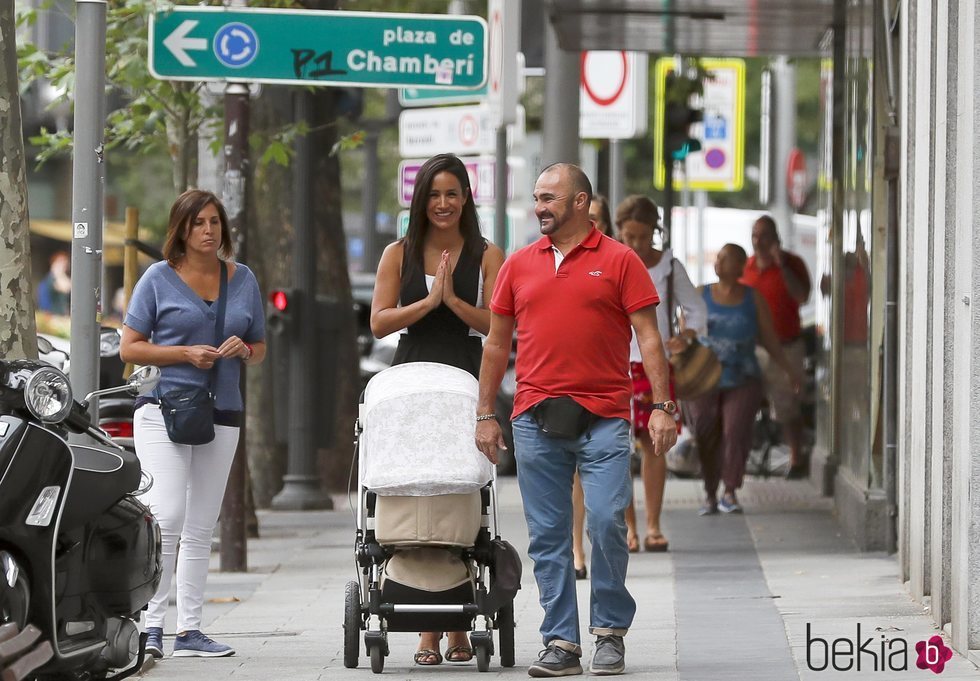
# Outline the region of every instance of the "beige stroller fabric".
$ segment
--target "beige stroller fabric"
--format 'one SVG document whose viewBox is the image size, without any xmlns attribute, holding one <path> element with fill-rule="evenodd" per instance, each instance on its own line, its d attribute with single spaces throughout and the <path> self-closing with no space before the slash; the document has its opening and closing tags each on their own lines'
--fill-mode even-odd
<svg viewBox="0 0 980 681">
<path fill-rule="evenodd" d="M 473 579 L 466 564 L 453 552 L 438 548 L 417 548 L 398 552 L 388 560 L 382 578 L 382 586 L 388 578 L 400 584 L 409 585 L 413 588 L 431 592 L 442 592 L 459 586 Z"/>
<path fill-rule="evenodd" d="M 377 541 L 384 546 L 411 546 L 419 544 L 464 547 L 472 547 L 481 526 L 481 496 L 479 490 L 467 494 L 418 497 L 378 496 L 375 514 L 376 525 L 375 532 Z"/>
</svg>

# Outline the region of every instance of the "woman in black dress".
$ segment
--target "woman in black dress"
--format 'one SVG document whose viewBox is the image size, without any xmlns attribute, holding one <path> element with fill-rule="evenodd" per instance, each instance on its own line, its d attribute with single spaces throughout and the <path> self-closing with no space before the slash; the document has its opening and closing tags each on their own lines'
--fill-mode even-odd
<svg viewBox="0 0 980 681">
<path fill-rule="evenodd" d="M 378 267 L 370 320 L 373 334 L 378 338 L 403 330 L 393 364 L 417 361 L 437 362 L 462 368 L 478 379 L 482 352 L 482 336 L 489 332 L 490 320 L 489 304 L 495 280 L 504 259 L 503 251 L 481 235 L 467 171 L 462 161 L 451 153 L 433 156 L 424 164 L 416 176 L 407 235 L 386 247 Z M 422 632 L 415 658 L 416 664 L 438 665 L 444 659 L 439 651 L 442 632 Z M 446 657 L 449 662 L 467 662 L 473 657 L 465 632 L 450 632 Z"/>
</svg>

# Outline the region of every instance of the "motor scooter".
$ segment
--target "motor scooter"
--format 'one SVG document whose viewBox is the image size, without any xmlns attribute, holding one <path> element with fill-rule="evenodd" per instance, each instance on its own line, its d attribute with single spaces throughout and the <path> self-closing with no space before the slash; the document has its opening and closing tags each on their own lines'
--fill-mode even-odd
<svg viewBox="0 0 980 681">
<path fill-rule="evenodd" d="M 114 441 L 130 450 L 135 451 L 133 436 L 133 419 L 135 408 L 135 397 L 128 392 L 117 392 L 99 400 L 98 411 L 98 426 L 112 437 Z M 99 344 L 99 386 L 105 388 L 125 385 L 123 374 L 125 364 L 120 360 L 121 331 L 114 327 L 104 326 L 100 329 Z M 38 334 L 38 338 L 42 348 L 39 358 L 69 374 L 70 368 L 69 345 L 67 340 L 54 336 Z"/>
<path fill-rule="evenodd" d="M 137 628 L 140 613 L 155 593 L 162 575 L 160 531 L 155 518 L 137 497 L 150 488 L 153 479 L 141 470 L 138 459 L 92 423 L 86 407 L 94 397 L 126 391 L 135 394 L 149 394 L 160 381 L 160 369 L 149 365 L 133 373 L 126 385 L 95 391 L 80 402 L 74 401 L 70 383 L 64 372 L 38 360 L 0 360 L 0 626 L 13 623 L 17 629 L 36 628 L 53 649 L 49 661 L 22 678 L 74 681 L 105 681 L 125 678 L 142 667 L 146 638 Z M 94 444 L 68 442 L 71 433 L 87 435 Z"/>
</svg>

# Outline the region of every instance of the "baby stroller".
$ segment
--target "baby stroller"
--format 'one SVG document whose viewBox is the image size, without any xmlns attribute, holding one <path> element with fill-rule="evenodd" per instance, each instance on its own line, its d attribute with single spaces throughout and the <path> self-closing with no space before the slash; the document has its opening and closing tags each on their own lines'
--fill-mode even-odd
<svg viewBox="0 0 980 681">
<path fill-rule="evenodd" d="M 498 535 L 494 466 L 475 447 L 474 436 L 478 383 L 467 371 L 441 364 L 415 361 L 385 369 L 371 379 L 364 392 L 355 431 L 358 459 L 355 558 L 360 577 L 346 585 L 343 662 L 348 669 L 358 666 L 360 631 L 373 673 L 382 673 L 388 650 L 388 632 L 468 631 L 479 671 L 488 671 L 495 647 L 493 633 L 496 629 L 501 666 L 514 666 L 514 597 L 520 585 L 521 561 L 515 549 Z"/>
</svg>

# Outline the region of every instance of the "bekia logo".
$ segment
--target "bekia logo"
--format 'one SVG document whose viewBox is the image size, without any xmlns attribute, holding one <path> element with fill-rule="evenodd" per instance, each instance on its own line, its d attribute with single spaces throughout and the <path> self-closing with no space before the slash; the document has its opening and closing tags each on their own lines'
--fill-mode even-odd
<svg viewBox="0 0 980 681">
<path fill-rule="evenodd" d="M 920 641 L 916 643 L 915 649 L 918 654 L 916 665 L 919 669 L 928 669 L 937 674 L 942 673 L 946 662 L 951 659 L 953 655 L 953 651 L 947 646 L 939 635 L 935 635 L 926 641 Z"/>
<path fill-rule="evenodd" d="M 905 639 L 897 637 L 889 638 L 882 634 L 876 640 L 874 636 L 863 637 L 860 624 L 856 624 L 856 633 L 854 639 L 843 637 L 830 640 L 811 634 L 811 623 L 806 623 L 806 659 L 808 668 L 812 671 L 824 671 L 830 668 L 837 671 L 905 671 L 909 669 L 909 649 Z M 942 673 L 946 662 L 952 658 L 953 653 L 938 634 L 925 641 L 915 643 L 915 650 L 918 655 L 916 667 L 930 670 L 936 674 Z"/>
</svg>

